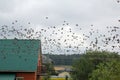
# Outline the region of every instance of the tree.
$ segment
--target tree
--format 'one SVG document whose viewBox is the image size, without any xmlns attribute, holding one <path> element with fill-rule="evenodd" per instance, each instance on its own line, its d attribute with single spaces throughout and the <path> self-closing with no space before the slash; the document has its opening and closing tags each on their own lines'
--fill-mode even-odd
<svg viewBox="0 0 120 80">
<path fill-rule="evenodd" d="M 93 71 L 89 80 L 120 80 L 120 61 L 115 61 L 115 60 L 111 62 L 101 63 L 98 65 L 96 70 L 93 70 Z"/>
<path fill-rule="evenodd" d="M 46 77 L 45 75 L 44 80 L 50 80 L 50 75 L 55 75 L 56 73 L 54 69 L 54 67 L 52 63 L 45 63 L 44 65 L 46 69 Z"/>
<path fill-rule="evenodd" d="M 97 66 L 102 63 L 110 62 L 114 60 L 120 60 L 120 57 L 117 53 L 105 51 L 99 51 L 95 50 L 97 51 L 87 51 L 86 54 L 81 55 L 80 59 L 74 62 L 73 67 L 72 65 L 73 69 L 72 67 L 73 71 L 73 73 L 71 73 L 72 78 L 75 80 L 88 80 L 90 75 L 91 74 L 93 70 L 97 69 Z"/>
<path fill-rule="evenodd" d="M 50 76 L 52 75 L 56 75 L 55 69 L 54 68 L 53 61 L 49 58 L 43 55 L 42 60 L 42 72 L 45 76 L 42 78 L 45 80 L 50 80 Z"/>
<path fill-rule="evenodd" d="M 98 50 L 92 51 L 90 50 L 86 52 L 87 53 L 83 55 L 83 56 L 92 62 L 94 66 L 94 68 L 97 68 L 95 67 L 101 63 L 108 62 L 109 62 L 113 60 L 120 60 L 120 55 L 119 57 L 118 53 L 106 51 L 96 51 Z"/>
<path fill-rule="evenodd" d="M 88 76 L 90 72 L 91 73 L 93 69 L 93 66 L 91 61 L 83 57 L 82 56 L 79 60 L 75 61 L 74 65 L 73 63 L 73 69 L 72 67 L 73 71 L 71 74 L 72 78 L 75 80 L 88 80 Z"/>
</svg>

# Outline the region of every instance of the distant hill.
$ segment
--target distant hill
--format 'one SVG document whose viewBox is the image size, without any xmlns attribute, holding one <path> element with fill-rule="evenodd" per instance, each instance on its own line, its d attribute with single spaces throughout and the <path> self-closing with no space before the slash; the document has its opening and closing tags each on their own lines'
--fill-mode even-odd
<svg viewBox="0 0 120 80">
<path fill-rule="evenodd" d="M 54 54 L 43 54 L 46 56 L 51 59 L 52 59 L 52 60 L 55 66 L 56 65 L 72 65 L 74 60 L 79 59 L 80 58 L 80 54 L 73 54 L 69 55 L 59 54 L 60 55 Z"/>
</svg>

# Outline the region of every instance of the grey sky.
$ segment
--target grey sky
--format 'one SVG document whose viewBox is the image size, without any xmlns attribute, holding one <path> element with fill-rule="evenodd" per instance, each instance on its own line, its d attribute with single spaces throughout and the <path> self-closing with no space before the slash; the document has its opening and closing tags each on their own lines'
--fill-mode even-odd
<svg viewBox="0 0 120 80">
<path fill-rule="evenodd" d="M 58 29 L 62 25 L 64 21 L 66 21 L 71 25 L 68 27 L 72 28 L 72 29 L 76 34 L 77 35 L 81 36 L 82 34 L 81 35 L 75 26 L 74 28 L 75 24 L 77 24 L 85 30 L 82 31 L 86 32 L 91 29 L 90 25 L 94 25 L 94 29 L 99 29 L 101 33 L 105 33 L 106 29 L 105 27 L 108 26 L 120 26 L 120 24 L 118 21 L 120 18 L 120 3 L 117 3 L 116 0 L 0 0 L 0 26 L 5 25 L 3 24 L 10 25 L 10 24 L 12 21 L 17 20 L 21 22 L 20 24 L 22 25 L 26 25 L 25 23 L 31 22 L 31 24 L 32 28 L 37 29 L 42 28 L 46 28 L 49 26 L 56 26 Z M 48 18 L 46 21 L 45 17 L 49 17 Z"/>
<path fill-rule="evenodd" d="M 0 21 L 4 22 L 4 23 L 11 20 L 18 19 L 23 20 L 30 21 L 34 24 L 40 24 L 42 19 L 46 16 L 48 16 L 50 20 L 49 23 L 50 24 L 60 23 L 60 21 L 66 20 L 72 22 L 72 23 L 89 24 L 97 24 L 99 23 L 104 24 L 102 23 L 106 24 L 115 20 L 116 18 L 116 22 L 119 17 L 120 12 L 119 8 L 120 8 L 119 4 L 117 4 L 116 0 L 9 0 L 0 0 Z M 107 23 L 104 23 L 105 22 Z"/>
</svg>

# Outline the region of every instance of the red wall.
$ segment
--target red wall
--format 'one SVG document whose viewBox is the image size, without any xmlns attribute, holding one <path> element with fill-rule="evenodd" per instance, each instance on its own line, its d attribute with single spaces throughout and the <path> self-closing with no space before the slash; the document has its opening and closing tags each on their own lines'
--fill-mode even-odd
<svg viewBox="0 0 120 80">
<path fill-rule="evenodd" d="M 37 73 L 33 72 L 28 73 L 30 72 L 26 72 L 22 73 L 18 73 L 17 72 L 16 77 L 24 77 L 24 80 L 36 80 L 36 74 Z"/>
</svg>

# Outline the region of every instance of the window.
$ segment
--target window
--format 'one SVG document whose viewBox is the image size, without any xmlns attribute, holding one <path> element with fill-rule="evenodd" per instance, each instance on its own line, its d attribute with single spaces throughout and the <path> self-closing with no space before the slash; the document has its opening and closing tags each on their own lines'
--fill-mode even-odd
<svg viewBox="0 0 120 80">
<path fill-rule="evenodd" d="M 24 77 L 16 77 L 16 80 L 24 80 Z"/>
</svg>

